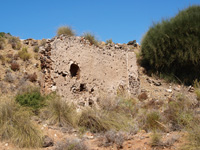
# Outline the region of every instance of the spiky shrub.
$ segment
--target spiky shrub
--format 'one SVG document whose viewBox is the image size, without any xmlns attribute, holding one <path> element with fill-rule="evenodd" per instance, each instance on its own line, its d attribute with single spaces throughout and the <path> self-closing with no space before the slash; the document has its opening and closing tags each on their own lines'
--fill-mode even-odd
<svg viewBox="0 0 200 150">
<path fill-rule="evenodd" d="M 19 105 L 13 100 L 12 99 L 4 98 L 0 97 L 0 139 L 3 140 L 8 140 L 17 145 L 20 147 L 41 147 L 42 143 L 42 138 L 41 133 L 35 125 L 31 122 L 30 117 L 30 112 L 26 110 Z"/>
<path fill-rule="evenodd" d="M 75 31 L 73 31 L 71 27 L 67 26 L 61 26 L 63 27 L 59 27 L 57 31 L 57 35 L 63 35 L 61 34 L 69 36 L 74 36 L 75 35 Z"/>
<path fill-rule="evenodd" d="M 0 37 L 0 50 L 3 50 L 5 46 L 5 39 L 2 37 Z"/>
<path fill-rule="evenodd" d="M 19 38 L 20 37 L 10 36 L 8 39 L 8 43 L 11 44 L 12 48 L 16 50 L 19 50 L 21 47 L 21 42 Z"/>
<path fill-rule="evenodd" d="M 74 121 L 75 122 L 77 115 L 74 106 L 61 99 L 62 98 L 54 93 L 51 93 L 48 97 L 47 104 L 46 108 L 43 110 L 45 117 L 44 115 L 44 119 L 48 119 L 51 124 L 55 124 L 61 126 L 67 127 L 69 126 L 73 126 L 75 125 Z M 46 116 L 45 114 L 46 111 Z"/>
<path fill-rule="evenodd" d="M 165 76 L 169 76 L 169 78 L 175 79 L 179 78 L 183 82 L 186 84 L 191 84 L 194 79 L 200 79 L 200 70 L 197 68 L 200 68 L 200 36 L 200 6 L 191 6 L 186 9 L 179 12 L 176 16 L 172 18 L 161 22 L 153 25 L 146 34 L 141 43 L 142 46 L 141 51 L 143 59 L 142 60 L 142 65 L 145 66 L 148 71 L 153 72 L 159 72 Z"/>
<path fill-rule="evenodd" d="M 98 46 L 98 42 L 94 34 L 87 32 L 83 34 L 83 37 L 90 42 L 91 46 L 92 45 Z"/>
<path fill-rule="evenodd" d="M 15 99 L 16 101 L 17 102 L 22 106 L 28 107 L 32 109 L 33 109 L 34 112 L 37 113 L 39 109 L 40 108 L 44 106 L 44 98 L 41 94 L 39 88 L 33 87 L 28 87 L 24 88 L 24 90 L 17 94 Z"/>
<path fill-rule="evenodd" d="M 22 48 L 22 50 L 18 52 L 19 57 L 24 61 L 25 61 L 29 60 L 31 56 L 28 52 L 27 48 L 23 47 L 25 48 Z"/>
</svg>

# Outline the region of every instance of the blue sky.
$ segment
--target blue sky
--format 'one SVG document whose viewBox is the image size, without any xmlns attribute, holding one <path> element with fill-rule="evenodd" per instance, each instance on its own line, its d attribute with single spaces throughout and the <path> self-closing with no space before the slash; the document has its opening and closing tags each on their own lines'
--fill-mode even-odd
<svg viewBox="0 0 200 150">
<path fill-rule="evenodd" d="M 121 43 L 126 43 L 131 40 L 136 40 L 139 42 L 144 34 L 149 28 L 153 22 L 157 22 L 163 19 L 169 18 L 176 15 L 178 11 L 188 7 L 190 5 L 196 4 L 200 6 L 200 0 L 130 0 L 0 0 L 0 16 L 1 20 L 0 25 L 0 32 L 9 32 L 13 35 L 18 36 L 22 39 L 32 38 L 36 39 L 49 38 L 55 37 L 57 28 L 63 25 L 70 25 L 76 32 L 78 36 L 85 32 L 91 32 L 95 34 L 99 40 L 105 41 L 111 38 L 114 42 Z"/>
</svg>

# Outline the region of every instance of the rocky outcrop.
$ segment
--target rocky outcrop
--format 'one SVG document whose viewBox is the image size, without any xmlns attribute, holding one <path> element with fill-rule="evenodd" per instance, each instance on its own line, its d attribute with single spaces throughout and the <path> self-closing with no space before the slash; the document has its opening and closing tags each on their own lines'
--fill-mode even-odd
<svg viewBox="0 0 200 150">
<path fill-rule="evenodd" d="M 138 74 L 138 70 L 136 62 L 136 57 L 134 52 L 129 51 L 128 46 L 118 44 L 114 45 L 105 45 L 97 47 L 91 44 L 86 40 L 82 37 L 73 37 L 59 36 L 47 41 L 45 47 L 40 47 L 41 61 L 41 67 L 43 74 L 43 81 L 41 84 L 43 92 L 47 93 L 53 91 L 57 91 L 63 98 L 67 100 L 71 100 L 76 103 L 82 106 L 91 105 L 96 104 L 100 96 L 107 95 L 115 96 L 118 91 L 128 91 L 128 94 L 133 95 L 137 94 L 139 89 L 140 84 Z"/>
</svg>

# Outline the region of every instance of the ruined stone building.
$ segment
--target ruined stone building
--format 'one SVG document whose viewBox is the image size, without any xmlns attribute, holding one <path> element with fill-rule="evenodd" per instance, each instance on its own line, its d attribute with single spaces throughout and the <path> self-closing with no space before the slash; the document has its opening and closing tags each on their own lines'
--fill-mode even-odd
<svg viewBox="0 0 200 150">
<path fill-rule="evenodd" d="M 137 69 L 136 58 L 135 53 L 130 51 L 127 47 L 123 47 L 123 45 L 117 44 L 106 45 L 99 47 L 92 45 L 86 40 L 82 37 L 74 37 L 58 36 L 47 42 L 46 46 L 40 48 L 41 59 L 41 67 L 43 75 L 44 82 L 42 83 L 42 87 L 43 91 L 47 93 L 51 91 L 55 91 L 65 99 L 76 102 L 81 105 L 92 105 L 97 102 L 98 98 L 102 95 L 116 96 L 118 90 L 122 90 L 126 91 L 131 95 L 136 95 L 139 89 L 138 67 Z"/>
</svg>

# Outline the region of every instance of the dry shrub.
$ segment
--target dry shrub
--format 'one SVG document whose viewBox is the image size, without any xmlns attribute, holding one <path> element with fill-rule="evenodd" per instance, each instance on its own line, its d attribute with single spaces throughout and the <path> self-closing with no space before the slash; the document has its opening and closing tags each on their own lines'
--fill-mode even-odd
<svg viewBox="0 0 200 150">
<path fill-rule="evenodd" d="M 15 54 L 13 57 L 14 60 L 18 60 L 19 56 L 18 54 Z"/>
<path fill-rule="evenodd" d="M 13 62 L 12 64 L 11 62 L 11 69 L 14 71 L 18 71 L 20 68 L 18 63 L 17 62 Z"/>
<path fill-rule="evenodd" d="M 88 148 L 84 143 L 84 142 L 78 139 L 71 139 L 73 140 L 67 139 L 66 143 L 57 144 L 55 150 L 88 150 Z"/>
<path fill-rule="evenodd" d="M 28 78 L 30 82 L 36 82 L 37 80 L 37 74 L 34 72 L 33 74 L 29 74 L 28 77 Z"/>
<path fill-rule="evenodd" d="M 33 123 L 31 122 L 30 117 L 30 112 L 21 107 L 13 100 L 7 97 L 8 98 L 4 98 L 0 97 L 0 139 L 4 141 L 5 140 L 11 141 L 11 142 L 20 147 L 41 147 L 42 143 L 42 138 L 41 133 Z"/>
<path fill-rule="evenodd" d="M 126 137 L 125 137 L 123 133 L 114 131 L 107 131 L 105 134 L 105 141 L 103 145 L 106 147 L 111 146 L 113 146 L 115 143 L 118 149 L 119 149 L 123 148 L 123 144 L 125 140 Z"/>
<path fill-rule="evenodd" d="M 58 36 L 61 35 L 74 36 L 75 35 L 75 31 L 73 31 L 71 27 L 67 26 L 61 26 L 63 27 L 59 27 L 57 31 L 57 34 Z"/>
</svg>

